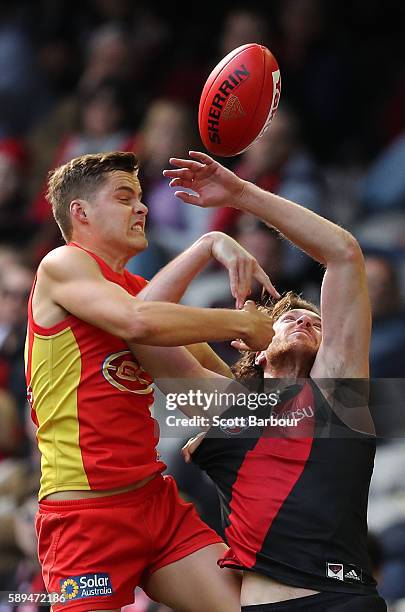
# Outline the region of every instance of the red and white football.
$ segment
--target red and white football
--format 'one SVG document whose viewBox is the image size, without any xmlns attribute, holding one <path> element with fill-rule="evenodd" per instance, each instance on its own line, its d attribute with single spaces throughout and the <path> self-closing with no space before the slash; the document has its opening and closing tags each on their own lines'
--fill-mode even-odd
<svg viewBox="0 0 405 612">
<path fill-rule="evenodd" d="M 252 43 L 237 47 L 219 62 L 207 79 L 200 98 L 198 122 L 201 139 L 206 149 L 214 155 L 225 157 L 238 155 L 252 145 L 267 129 L 278 107 L 281 91 L 281 78 L 278 64 L 272 53 L 263 45 Z"/>
</svg>

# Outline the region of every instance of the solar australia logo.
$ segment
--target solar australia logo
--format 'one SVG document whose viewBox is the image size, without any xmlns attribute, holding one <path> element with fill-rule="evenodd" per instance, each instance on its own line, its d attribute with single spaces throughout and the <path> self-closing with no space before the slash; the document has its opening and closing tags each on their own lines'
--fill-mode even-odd
<svg viewBox="0 0 405 612">
<path fill-rule="evenodd" d="M 98 596 L 104 596 L 113 594 L 113 591 L 110 576 L 106 573 L 93 573 L 84 575 L 69 577 L 60 581 L 60 587 L 61 595 L 68 601 L 91 597 Z"/>
</svg>

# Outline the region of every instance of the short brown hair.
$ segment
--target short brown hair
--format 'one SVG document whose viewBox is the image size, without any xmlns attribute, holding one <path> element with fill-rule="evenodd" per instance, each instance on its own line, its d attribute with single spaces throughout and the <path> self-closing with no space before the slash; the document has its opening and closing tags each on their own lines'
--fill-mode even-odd
<svg viewBox="0 0 405 612">
<path fill-rule="evenodd" d="M 74 159 L 50 172 L 48 179 L 48 190 L 46 196 L 51 205 L 54 217 L 66 242 L 71 239 L 72 231 L 72 225 L 70 213 L 70 202 L 76 198 L 86 199 L 100 187 L 104 181 L 107 173 L 117 170 L 121 170 L 132 174 L 138 170 L 138 160 L 134 152 L 116 152 L 83 155 Z"/>
<path fill-rule="evenodd" d="M 270 299 L 264 300 L 258 306 L 258 310 L 267 313 L 273 320 L 273 322 L 277 321 L 283 314 L 290 310 L 297 309 L 305 309 L 320 315 L 319 308 L 314 304 L 304 299 L 293 291 L 289 291 L 277 301 L 275 302 Z M 240 359 L 232 366 L 232 370 L 236 378 L 248 380 L 263 377 L 263 371 L 260 365 L 255 364 L 256 351 L 246 351 Z"/>
</svg>

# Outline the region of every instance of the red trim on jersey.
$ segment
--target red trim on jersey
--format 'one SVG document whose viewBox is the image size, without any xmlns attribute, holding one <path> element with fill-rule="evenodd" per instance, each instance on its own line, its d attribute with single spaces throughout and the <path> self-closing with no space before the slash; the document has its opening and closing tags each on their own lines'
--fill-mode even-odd
<svg viewBox="0 0 405 612">
<path fill-rule="evenodd" d="M 37 280 L 37 275 L 35 275 L 33 283 L 28 302 L 28 320 L 32 331 L 38 334 L 45 336 L 51 336 L 56 334 L 65 329 L 77 319 L 73 315 L 69 314 L 66 318 L 54 325 L 49 327 L 43 327 L 36 323 L 34 319 L 32 305 L 32 301 L 33 295 Z M 31 357 L 31 350 L 29 354 Z"/>
</svg>

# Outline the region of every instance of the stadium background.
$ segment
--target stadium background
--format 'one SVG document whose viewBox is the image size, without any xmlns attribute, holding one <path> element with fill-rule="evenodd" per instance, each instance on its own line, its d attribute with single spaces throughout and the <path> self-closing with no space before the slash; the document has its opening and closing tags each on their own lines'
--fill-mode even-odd
<svg viewBox="0 0 405 612">
<path fill-rule="evenodd" d="M 117 149 L 135 151 L 140 159 L 145 202 L 148 206 L 149 251 L 128 264 L 130 269 L 148 278 L 202 233 L 216 228 L 232 235 L 257 257 L 279 290 L 292 288 L 317 301 L 322 270 L 251 217 L 230 211 L 207 211 L 187 207 L 175 199 L 161 174 L 170 156 L 182 156 L 191 148 L 200 148 L 196 122 L 199 93 L 209 72 L 225 53 L 246 42 L 264 42 L 279 60 L 282 77 L 281 106 L 268 133 L 244 155 L 224 161 L 229 167 L 263 187 L 297 201 L 352 230 L 365 251 L 373 315 L 371 373 L 374 379 L 379 437 L 376 467 L 370 495 L 370 545 L 380 590 L 395 611 L 405 610 L 405 457 L 403 403 L 405 388 L 405 68 L 403 60 L 403 3 L 373 0 L 284 0 L 261 3 L 172 3 L 157 9 L 155 3 L 126 0 L 89 0 L 76 3 L 61 0 L 25 1 L 0 4 L 0 590 L 42 591 L 32 526 L 38 479 L 38 456 L 26 405 L 23 360 L 26 302 L 36 264 L 48 250 L 62 243 L 43 194 L 48 170 L 78 154 Z M 162 440 L 160 450 L 186 497 L 195 500 L 204 518 L 219 530 L 215 491 L 197 470 L 184 465 L 179 454 L 181 439 Z M 213 264 L 185 295 L 184 303 L 206 306 L 232 306 L 226 274 Z M 140 596 L 138 605 L 127 610 L 164 610 Z M 238 356 L 229 346 L 217 345 L 219 352 L 231 364 Z M 4 605 L 1 612 L 20 609 Z"/>
</svg>

